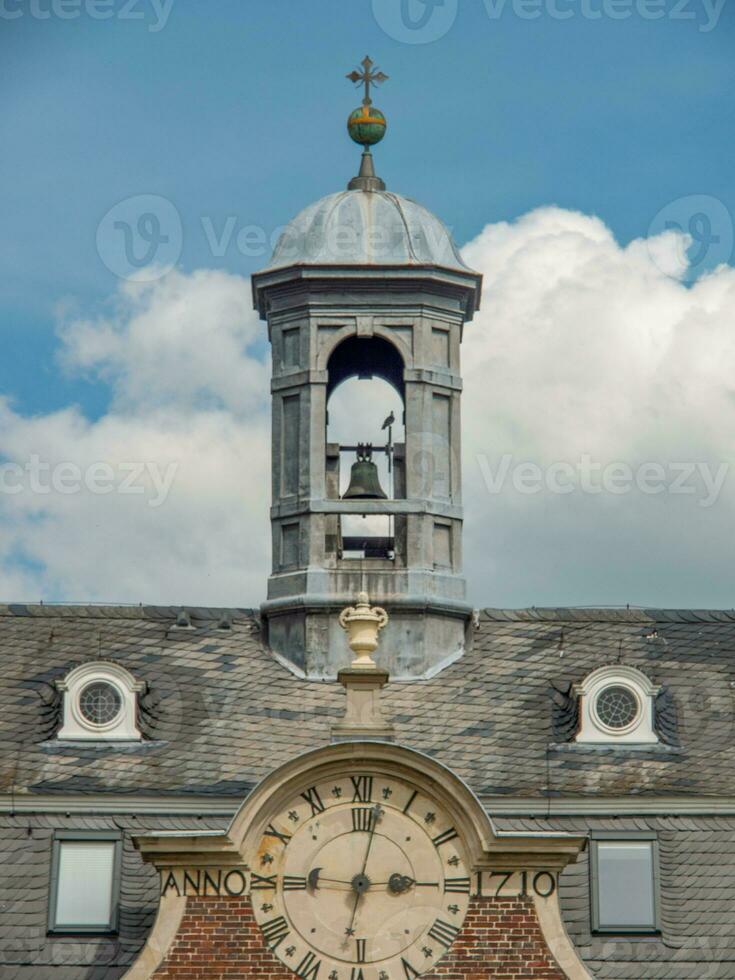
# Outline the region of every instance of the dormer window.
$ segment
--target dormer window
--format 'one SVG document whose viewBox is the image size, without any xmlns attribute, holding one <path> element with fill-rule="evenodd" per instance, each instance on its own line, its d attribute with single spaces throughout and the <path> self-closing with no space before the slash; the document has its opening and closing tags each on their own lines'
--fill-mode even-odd
<svg viewBox="0 0 735 980">
<path fill-rule="evenodd" d="M 581 684 L 575 685 L 574 691 L 580 699 L 580 727 L 576 737 L 577 743 L 650 743 L 659 741 L 654 726 L 654 700 L 660 689 L 637 669 L 622 665 L 615 665 L 598 669 L 588 676 Z"/>
<path fill-rule="evenodd" d="M 79 666 L 73 670 L 57 685 L 64 698 L 62 727 L 58 734 L 59 739 L 88 740 L 140 740 L 141 735 L 137 725 L 137 694 L 144 690 L 145 685 L 135 680 L 128 671 L 116 664 L 96 661 Z"/>
</svg>

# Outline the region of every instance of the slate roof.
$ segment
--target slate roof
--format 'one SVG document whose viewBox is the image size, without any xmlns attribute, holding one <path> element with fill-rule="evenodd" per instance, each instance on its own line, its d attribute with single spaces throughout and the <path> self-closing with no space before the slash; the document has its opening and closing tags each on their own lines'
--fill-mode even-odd
<svg viewBox="0 0 735 980">
<path fill-rule="evenodd" d="M 735 796 L 734 735 L 735 611 L 540 610 L 482 611 L 472 650 L 431 680 L 390 683 L 384 692 L 384 706 L 395 722 L 399 742 L 439 758 L 482 795 L 554 797 L 586 795 Z M 261 646 L 258 617 L 250 610 L 190 609 L 192 629 L 175 626 L 178 609 L 165 607 L 0 606 L 0 793 L 65 792 L 241 795 L 268 772 L 298 753 L 328 743 L 331 722 L 343 714 L 344 692 L 337 683 L 305 680 L 294 675 Z M 560 694 L 592 670 L 615 661 L 637 667 L 665 689 L 668 744 L 628 749 L 576 745 L 558 719 Z M 60 742 L 54 738 L 61 702 L 54 683 L 75 666 L 96 657 L 121 663 L 149 688 L 140 699 L 140 721 L 147 740 L 131 745 Z M 223 615 L 232 628 L 222 629 Z"/>
<path fill-rule="evenodd" d="M 497 823 L 506 830 L 564 830 L 568 832 L 644 830 L 655 830 L 659 844 L 661 915 L 661 938 L 600 936 L 591 935 L 589 907 L 589 851 L 585 852 L 577 863 L 568 867 L 560 878 L 560 895 L 564 919 L 570 936 L 592 974 L 602 980 L 731 980 L 735 975 L 735 819 L 714 817 L 657 817 L 613 818 L 498 819 Z"/>
<path fill-rule="evenodd" d="M 158 881 L 152 866 L 142 864 L 129 836 L 147 830 L 223 829 L 226 818 L 47 815 L 16 816 L 0 815 L 0 976 L 5 980 L 119 980 L 137 955 L 152 924 L 158 904 Z M 656 830 L 661 854 L 662 933 L 660 938 L 595 937 L 590 934 L 587 854 L 563 873 L 560 884 L 562 908 L 569 933 L 593 975 L 603 980 L 732 980 L 735 973 L 735 822 L 732 818 L 696 817 L 561 818 L 550 820 L 500 818 L 498 822 L 505 830 L 561 830 L 583 833 L 590 829 Z M 52 837 L 54 829 L 72 826 L 76 829 L 120 829 L 124 835 L 120 934 L 114 937 L 47 936 L 46 929 Z"/>
<path fill-rule="evenodd" d="M 118 980 L 137 956 L 153 923 L 158 905 L 159 879 L 152 866 L 143 864 L 130 836 L 146 830 L 222 829 L 227 822 L 213 818 L 148 817 L 142 820 L 132 816 L 101 817 L 52 815 L 13 816 L 0 814 L 0 977 L 4 980 Z M 54 830 L 63 828 L 82 830 L 116 829 L 123 832 L 119 934 L 112 936 L 47 935 L 51 851 Z"/>
<path fill-rule="evenodd" d="M 733 731 L 735 612 L 608 610 L 485 610 L 481 615 L 472 650 L 432 680 L 388 684 L 383 696 L 402 743 L 436 756 L 487 797 L 734 796 Z M 193 629 L 176 628 L 177 608 L 137 607 L 0 606 L 0 793 L 90 793 L 90 811 L 99 793 L 244 795 L 263 775 L 298 752 L 328 743 L 330 722 L 342 715 L 345 694 L 337 683 L 301 680 L 263 649 L 257 617 L 251 610 L 190 609 Z M 118 980 L 141 947 L 158 905 L 155 875 L 131 848 L 130 835 L 149 829 L 213 829 L 227 825 L 223 818 L 0 813 L 0 976 L 5 980 Z M 662 936 L 637 939 L 603 938 L 590 935 L 587 855 L 562 875 L 562 906 L 568 929 L 594 976 L 607 980 L 731 980 L 735 974 L 735 817 L 671 817 L 664 813 L 643 817 L 495 818 L 502 828 L 584 832 L 590 829 L 656 829 L 661 854 Z M 113 940 L 46 936 L 51 840 L 55 827 L 114 827 L 125 833 L 120 936 Z M 595 668 L 614 662 L 634 665 L 663 687 L 661 713 L 666 744 L 645 749 L 585 747 L 570 743 L 575 710 L 569 687 Z M 140 745 L 97 745 L 55 741 L 61 703 L 54 683 L 73 667 L 95 658 L 116 660 L 148 685 L 140 701 L 140 723 L 147 739 Z"/>
</svg>

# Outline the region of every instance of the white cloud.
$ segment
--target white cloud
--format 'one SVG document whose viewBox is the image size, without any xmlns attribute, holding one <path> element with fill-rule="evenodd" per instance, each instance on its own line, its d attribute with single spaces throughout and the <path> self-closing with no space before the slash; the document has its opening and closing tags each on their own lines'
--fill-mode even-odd
<svg viewBox="0 0 735 980">
<path fill-rule="evenodd" d="M 111 383 L 115 397 L 115 408 L 140 413 L 159 405 L 189 408 L 219 404 L 237 413 L 261 410 L 268 390 L 269 370 L 260 357 L 252 357 L 252 350 L 265 335 L 253 307 L 248 283 L 238 277 L 215 271 L 200 270 L 187 277 L 176 271 L 152 283 L 125 282 L 117 296 L 113 314 L 93 320 L 74 319 L 61 322 L 60 335 L 64 345 L 61 361 L 68 369 L 90 371 Z"/>
<path fill-rule="evenodd" d="M 91 321 L 67 321 L 61 326 L 62 360 L 67 370 L 84 370 L 109 381 L 114 396 L 109 411 L 97 420 L 86 420 L 75 407 L 44 416 L 20 417 L 5 403 L 0 404 L 0 428 L 5 458 L 27 467 L 35 454 L 49 469 L 36 476 L 38 485 L 48 486 L 59 465 L 71 461 L 83 472 L 81 493 L 38 493 L 30 489 L 30 474 L 6 474 L 6 483 L 24 485 L 24 492 L 0 495 L 0 554 L 0 593 L 4 598 L 240 604 L 259 602 L 268 565 L 269 424 L 267 391 L 269 374 L 259 321 L 252 310 L 248 283 L 237 276 L 201 271 L 189 276 L 173 273 L 157 283 L 125 285 L 113 301 L 114 314 Z M 161 497 L 147 472 L 136 475 L 132 485 L 144 492 L 120 492 L 124 480 L 145 463 L 161 478 L 171 466 L 174 480 L 163 504 L 152 506 Z M 114 491 L 102 493 L 89 491 L 84 479 L 98 463 L 113 465 Z"/>
<path fill-rule="evenodd" d="M 483 309 L 465 331 L 463 420 L 466 521 L 465 562 L 473 599 L 477 604 L 658 602 L 674 605 L 734 605 L 729 542 L 735 498 L 735 473 L 728 476 L 717 504 L 701 508 L 702 484 L 695 494 L 519 493 L 508 478 L 500 494 L 488 493 L 478 457 L 494 472 L 503 454 L 535 463 L 545 475 L 551 463 L 575 463 L 585 454 L 600 464 L 691 461 L 717 465 L 735 457 L 735 269 L 723 266 L 689 288 L 672 276 L 684 276 L 682 237 L 671 232 L 621 248 L 599 218 L 546 207 L 510 223 L 490 225 L 463 250 L 468 263 L 485 274 Z M 7 599 L 60 599 L 255 605 L 263 598 L 269 565 L 269 372 L 265 328 L 252 310 L 248 281 L 220 272 L 200 271 L 188 276 L 175 272 L 156 282 L 127 284 L 112 298 L 108 314 L 91 320 L 65 315 L 60 323 L 61 361 L 66 371 L 87 373 L 110 384 L 111 404 L 101 419 L 87 419 L 74 407 L 45 416 L 24 416 L 0 402 L 3 458 L 23 466 L 36 454 L 52 466 L 71 460 L 84 475 L 100 460 L 118 468 L 127 461 L 177 467 L 166 502 L 152 508 L 156 492 L 148 473 L 141 494 L 34 492 L 9 493 L 0 494 L 0 595 Z"/>
<path fill-rule="evenodd" d="M 718 504 L 705 509 L 698 504 L 705 494 L 701 479 L 694 494 L 585 494 L 520 494 L 509 484 L 499 496 L 487 494 L 476 458 L 483 453 L 494 468 L 504 452 L 546 468 L 557 461 L 575 463 L 586 453 L 603 466 L 618 461 L 634 468 L 645 462 L 707 462 L 715 468 L 734 459 L 735 366 L 735 270 L 725 266 L 688 288 L 663 270 L 683 272 L 681 236 L 669 233 L 621 248 L 598 218 L 547 207 L 509 224 L 490 225 L 463 250 L 467 261 L 485 275 L 483 309 L 464 334 L 464 467 L 467 510 L 466 563 L 475 601 L 484 603 L 600 603 L 733 604 L 733 578 L 727 538 L 732 525 L 735 472 L 729 476 Z"/>
</svg>

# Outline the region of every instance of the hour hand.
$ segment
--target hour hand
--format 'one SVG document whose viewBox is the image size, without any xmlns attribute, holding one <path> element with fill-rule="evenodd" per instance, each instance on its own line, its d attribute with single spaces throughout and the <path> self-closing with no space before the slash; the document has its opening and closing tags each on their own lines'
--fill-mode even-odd
<svg viewBox="0 0 735 980">
<path fill-rule="evenodd" d="M 414 883 L 414 879 L 409 876 L 403 875 L 399 873 L 393 873 L 388 880 L 388 887 L 390 892 L 394 894 L 402 894 L 409 890 Z"/>
<path fill-rule="evenodd" d="M 341 879 L 336 879 L 328 877 L 324 877 L 321 873 L 324 869 L 321 867 L 314 867 L 308 874 L 306 878 L 307 888 L 312 891 L 320 890 L 324 885 L 328 888 L 335 886 L 339 886 L 336 890 L 341 890 L 350 891 L 354 890 L 353 886 L 353 882 Z"/>
<path fill-rule="evenodd" d="M 439 882 L 419 882 L 409 876 L 398 873 L 393 873 L 387 882 L 389 891 L 394 894 L 402 894 L 409 890 L 414 886 L 431 887 L 439 887 Z"/>
</svg>

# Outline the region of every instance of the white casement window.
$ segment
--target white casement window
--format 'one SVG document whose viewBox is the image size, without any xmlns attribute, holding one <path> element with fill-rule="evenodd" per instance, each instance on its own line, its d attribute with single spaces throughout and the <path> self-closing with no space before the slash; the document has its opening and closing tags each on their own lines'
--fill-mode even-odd
<svg viewBox="0 0 735 980">
<path fill-rule="evenodd" d="M 54 836 L 49 908 L 49 930 L 55 932 L 83 933 L 116 931 L 118 922 L 118 907 L 122 842 L 119 832 L 60 831 Z"/>
<path fill-rule="evenodd" d="M 659 931 L 659 905 L 658 846 L 654 834 L 595 834 L 590 842 L 592 927 L 595 932 L 608 933 L 654 933 Z"/>
<path fill-rule="evenodd" d="M 63 680 L 57 682 L 57 686 L 63 695 L 63 723 L 58 735 L 58 739 L 87 740 L 141 740 L 141 735 L 137 723 L 137 696 L 146 686 L 141 682 L 137 682 L 128 671 L 114 663 L 95 661 L 80 666 L 71 671 Z"/>
<path fill-rule="evenodd" d="M 580 727 L 575 739 L 579 743 L 653 743 L 659 741 L 654 726 L 654 700 L 660 689 L 643 674 L 634 668 L 623 665 L 612 665 L 595 670 L 580 684 L 575 685 L 574 691 L 580 700 Z"/>
</svg>

